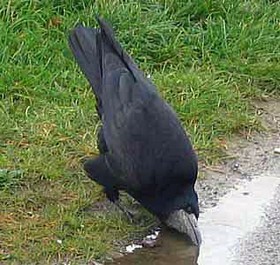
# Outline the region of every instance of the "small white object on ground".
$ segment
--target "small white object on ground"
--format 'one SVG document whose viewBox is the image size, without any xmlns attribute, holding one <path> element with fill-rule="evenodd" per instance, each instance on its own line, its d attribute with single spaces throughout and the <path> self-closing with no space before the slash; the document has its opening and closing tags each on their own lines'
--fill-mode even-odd
<svg viewBox="0 0 280 265">
<path fill-rule="evenodd" d="M 280 154 L 280 148 L 275 148 L 274 151 L 274 153 L 279 154 Z"/>
<path fill-rule="evenodd" d="M 139 249 L 144 247 L 143 246 L 151 244 L 151 246 L 153 245 L 154 247 L 154 244 L 152 244 L 152 241 L 154 241 L 158 238 L 160 231 L 154 231 L 153 234 L 148 235 L 144 238 L 142 242 L 146 242 L 147 244 L 143 243 L 141 245 L 139 244 L 133 244 L 126 246 L 126 252 L 129 253 L 133 253 L 135 249 Z M 149 243 L 147 243 L 148 241 Z"/>
<path fill-rule="evenodd" d="M 155 231 L 154 234 L 153 234 L 146 236 L 146 239 L 153 240 L 157 239 L 158 235 L 159 235 L 159 231 Z"/>
<path fill-rule="evenodd" d="M 126 246 L 126 252 L 129 253 L 133 253 L 135 249 L 139 249 L 143 247 L 144 246 L 136 244 L 133 244 Z"/>
</svg>

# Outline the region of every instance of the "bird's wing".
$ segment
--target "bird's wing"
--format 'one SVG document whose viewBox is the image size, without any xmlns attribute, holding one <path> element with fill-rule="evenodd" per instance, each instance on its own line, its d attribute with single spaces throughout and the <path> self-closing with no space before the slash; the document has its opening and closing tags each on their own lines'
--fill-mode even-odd
<svg viewBox="0 0 280 265">
<path fill-rule="evenodd" d="M 151 82 L 146 78 L 133 61 L 124 51 L 115 38 L 112 30 L 103 20 L 99 19 L 100 29 L 94 30 L 80 26 L 72 31 L 70 38 L 70 44 L 78 63 L 89 80 L 102 107 L 100 114 L 103 124 L 103 134 L 108 150 L 115 161 L 122 170 L 124 179 L 136 190 L 143 190 L 147 188 L 160 189 L 168 184 L 174 176 L 172 172 L 175 161 L 184 161 L 184 157 L 192 148 L 176 116 L 169 106 L 160 98 Z"/>
</svg>

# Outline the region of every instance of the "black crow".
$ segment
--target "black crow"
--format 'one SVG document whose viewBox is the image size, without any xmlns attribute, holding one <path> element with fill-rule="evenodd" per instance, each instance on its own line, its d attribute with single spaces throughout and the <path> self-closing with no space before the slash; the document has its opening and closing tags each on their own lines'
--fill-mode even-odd
<svg viewBox="0 0 280 265">
<path fill-rule="evenodd" d="M 188 235 L 195 245 L 200 245 L 201 239 L 197 224 L 197 219 L 199 215 L 198 199 L 194 186 L 197 176 L 197 158 L 190 142 L 174 111 L 159 95 L 156 88 L 137 66 L 133 60 L 122 48 L 114 36 L 113 30 L 104 20 L 97 18 L 100 28 L 90 28 L 79 25 L 70 33 L 69 42 L 70 47 L 79 65 L 92 87 L 97 102 L 96 107 L 102 123 L 98 136 L 98 146 L 101 154 L 96 158 L 87 160 L 84 165 L 85 170 L 90 178 L 103 186 L 108 200 L 117 203 L 119 196 L 119 190 L 124 190 L 168 226 Z"/>
</svg>

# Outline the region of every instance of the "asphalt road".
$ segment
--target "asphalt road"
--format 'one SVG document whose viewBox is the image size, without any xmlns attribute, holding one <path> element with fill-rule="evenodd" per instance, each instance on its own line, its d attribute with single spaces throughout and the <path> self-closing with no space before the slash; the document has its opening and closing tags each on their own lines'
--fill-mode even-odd
<svg viewBox="0 0 280 265">
<path fill-rule="evenodd" d="M 247 172 L 251 172 L 251 177 L 240 181 L 238 185 L 223 197 L 220 200 L 215 207 L 206 209 L 201 215 L 199 221 L 204 241 L 201 247 L 198 262 L 199 265 L 266 265 L 280 265 L 280 154 L 276 154 L 273 150 L 280 145 L 280 135 L 278 134 L 270 141 L 270 145 L 263 144 L 259 147 L 260 140 L 255 150 L 251 148 L 245 153 L 244 158 L 240 160 L 240 164 Z M 249 159 L 249 161 L 246 161 L 246 153 Z M 254 165 L 250 161 L 254 158 Z M 257 158 L 262 159 L 256 163 Z"/>
<path fill-rule="evenodd" d="M 200 218 L 200 226 L 204 240 L 200 250 L 198 265 L 237 265 L 280 264 L 280 177 L 270 176 L 259 176 L 249 182 L 245 181 L 234 190 L 225 196 L 216 207 L 208 209 Z"/>
<path fill-rule="evenodd" d="M 259 226 L 251 233 L 241 240 L 236 254 L 238 258 L 235 264 L 246 265 L 252 264 L 273 265 L 280 265 L 280 186 L 278 186 L 276 190 L 275 194 L 270 204 L 267 208 L 264 215 L 262 224 Z"/>
<path fill-rule="evenodd" d="M 218 178 L 223 180 L 227 176 L 234 180 L 239 178 L 242 181 L 236 184 L 230 192 L 223 196 L 223 182 L 219 185 L 214 186 L 215 194 L 221 194 L 213 207 L 208 208 L 202 213 L 199 221 L 204 241 L 201 247 L 198 263 L 200 265 L 280 265 L 280 156 L 279 152 L 280 144 L 280 106 L 279 101 L 267 103 L 258 103 L 257 106 L 262 114 L 264 124 L 268 129 L 268 133 L 264 133 L 253 135 L 245 144 L 241 138 L 240 142 L 234 140 L 233 145 L 230 149 L 232 157 L 238 157 L 233 162 L 233 166 L 227 165 L 221 168 Z M 207 195 L 205 201 L 209 201 L 209 196 Z M 210 186 L 210 191 L 213 190 Z"/>
</svg>

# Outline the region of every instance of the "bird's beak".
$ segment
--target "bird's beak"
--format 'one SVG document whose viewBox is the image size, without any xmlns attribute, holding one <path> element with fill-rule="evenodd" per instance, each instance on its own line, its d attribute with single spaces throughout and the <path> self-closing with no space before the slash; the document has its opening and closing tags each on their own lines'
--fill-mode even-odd
<svg viewBox="0 0 280 265">
<path fill-rule="evenodd" d="M 198 247 L 202 244 L 202 239 L 200 231 L 198 227 L 198 222 L 196 217 L 193 213 L 189 213 L 182 209 L 175 211 L 171 213 L 167 219 L 165 219 L 164 223 L 169 227 L 174 229 L 183 234 L 188 236 L 193 245 L 198 246 Z"/>
<path fill-rule="evenodd" d="M 202 241 L 201 233 L 198 226 L 198 222 L 194 214 L 192 213 L 187 213 L 186 224 L 185 222 L 186 228 L 186 233 L 189 237 L 191 241 L 194 245 L 199 247 L 201 245 Z"/>
</svg>

